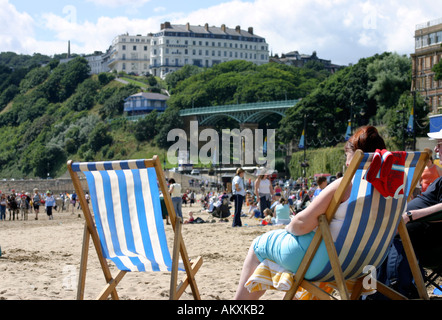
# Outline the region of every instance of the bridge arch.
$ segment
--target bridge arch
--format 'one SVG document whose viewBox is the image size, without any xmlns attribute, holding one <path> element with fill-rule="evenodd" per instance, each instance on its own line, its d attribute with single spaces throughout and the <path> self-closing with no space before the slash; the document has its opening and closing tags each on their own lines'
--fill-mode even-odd
<svg viewBox="0 0 442 320">
<path fill-rule="evenodd" d="M 196 117 L 200 125 L 213 125 L 220 119 L 227 116 L 240 124 L 247 123 L 257 123 L 269 115 L 274 114 L 280 114 L 283 118 L 287 110 L 297 104 L 301 100 L 285 100 L 281 101 L 263 102 L 254 103 L 203 107 L 199 108 L 185 109 L 180 111 L 180 116 L 185 117 Z"/>
</svg>

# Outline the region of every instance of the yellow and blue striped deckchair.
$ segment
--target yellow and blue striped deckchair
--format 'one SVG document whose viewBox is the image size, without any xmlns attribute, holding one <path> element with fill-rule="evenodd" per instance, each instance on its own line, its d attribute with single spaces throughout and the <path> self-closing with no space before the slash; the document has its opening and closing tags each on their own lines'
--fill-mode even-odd
<svg viewBox="0 0 442 320">
<path fill-rule="evenodd" d="M 422 173 L 428 158 L 428 152 L 406 152 L 405 165 L 392 168 L 404 171 L 403 195 L 392 197 L 385 197 L 370 183 L 365 179 L 367 171 L 371 164 L 374 154 L 357 151 L 326 213 L 319 217 L 319 227 L 306 254 L 294 277 L 294 283 L 291 289 L 286 294 L 285 299 L 292 299 L 299 286 L 315 291 L 319 297 L 330 296 L 313 285 L 312 282 L 335 282 L 342 299 L 357 298 L 362 289 L 363 277 L 372 272 L 371 266 L 377 268 L 385 259 L 394 236 L 399 232 L 402 239 L 409 263 L 421 298 L 428 299 L 423 280 L 402 217 L 408 199 L 411 195 Z M 332 239 L 329 229 L 329 224 L 339 205 L 345 191 L 351 184 L 351 193 L 346 215 L 341 229 L 335 241 Z M 314 279 L 305 280 L 304 276 L 322 239 L 325 243 L 330 261 Z M 398 293 L 378 282 L 376 284 L 376 289 L 391 299 L 400 299 L 405 298 Z M 354 290 L 350 298 L 345 281 L 351 279 L 359 279 L 358 289 Z"/>
<path fill-rule="evenodd" d="M 110 293 L 114 299 L 118 298 L 115 287 L 125 274 L 132 271 L 166 271 L 171 272 L 171 288 L 170 299 L 177 299 L 184 291 L 186 285 L 190 284 L 195 299 L 199 299 L 199 293 L 194 279 L 194 275 L 203 261 L 199 257 L 193 266 L 189 261 L 180 231 L 181 220 L 177 219 L 171 203 L 170 196 L 166 187 L 164 175 L 159 160 L 156 156 L 152 159 L 98 162 L 68 162 L 68 168 L 81 204 L 85 219 L 85 232 L 77 298 L 82 299 L 84 295 L 84 290 L 89 234 L 92 238 L 107 282 L 105 289 L 98 298 L 105 299 Z M 160 201 L 160 188 L 175 232 L 174 251 L 172 258 L 167 242 Z M 177 289 L 178 254 L 180 251 L 187 277 Z M 90 196 L 93 213 L 93 217 L 85 198 L 83 188 L 78 176 L 79 171 L 85 175 Z M 111 260 L 120 271 L 119 275 L 113 280 L 105 259 Z"/>
</svg>

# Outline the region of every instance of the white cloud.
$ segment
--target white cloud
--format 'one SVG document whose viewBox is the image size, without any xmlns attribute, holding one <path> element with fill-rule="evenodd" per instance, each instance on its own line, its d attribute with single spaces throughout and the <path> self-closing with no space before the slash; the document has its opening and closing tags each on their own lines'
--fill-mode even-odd
<svg viewBox="0 0 442 320">
<path fill-rule="evenodd" d="M 28 13 L 19 13 L 13 5 L 9 4 L 7 0 L 0 0 L 0 51 L 20 51 L 25 49 L 26 43 L 32 42 L 34 22 L 33 18 Z"/>
<path fill-rule="evenodd" d="M 164 12 L 166 11 L 166 8 L 164 7 L 158 7 L 154 8 L 154 11 L 155 13 Z"/>
<path fill-rule="evenodd" d="M 87 0 L 87 2 L 90 2 L 100 6 L 102 6 L 114 8 L 126 6 L 133 7 L 141 7 L 145 4 L 151 0 Z"/>
<path fill-rule="evenodd" d="M 341 64 L 355 63 L 361 58 L 385 51 L 395 51 L 402 54 L 411 54 L 414 50 L 414 29 L 416 24 L 441 17 L 434 15 L 434 2 L 429 0 L 414 1 L 410 0 L 365 0 L 361 1 L 341 0 L 281 0 L 276 3 L 266 0 L 232 0 L 188 13 L 178 12 L 166 12 L 162 6 L 153 10 L 153 15 L 143 19 L 132 19 L 128 16 L 100 17 L 95 20 L 76 21 L 75 11 L 69 11 L 67 6 L 66 11 L 59 15 L 48 13 L 40 17 L 37 26 L 49 35 L 53 35 L 53 41 L 45 37 L 45 42 L 34 40 L 37 23 L 29 14 L 19 12 L 6 0 L 0 0 L 0 47 L 2 51 L 8 50 L 25 53 L 41 52 L 47 54 L 66 52 L 67 41 L 71 39 L 71 51 L 78 53 L 91 53 L 97 50 L 106 51 L 115 36 L 128 32 L 130 34 L 145 34 L 158 31 L 162 22 L 169 21 L 173 24 L 214 25 L 220 27 L 222 23 L 231 28 L 240 25 L 242 29 L 254 27 L 254 33 L 265 38 L 271 51 L 278 54 L 296 50 L 302 53 L 310 54 L 315 50 L 320 58 L 329 59 L 334 63 Z M 123 9 L 120 14 L 126 16 L 129 9 L 146 3 L 150 0 L 87 0 L 97 5 Z"/>
<path fill-rule="evenodd" d="M 73 45 L 70 51 L 78 53 L 91 53 L 95 51 L 105 51 L 111 44 L 114 37 L 123 33 L 136 34 L 142 34 L 146 35 L 150 32 L 159 28 L 159 22 L 152 19 L 130 19 L 126 17 L 118 17 L 114 18 L 104 17 L 100 17 L 95 23 L 87 21 L 80 23 L 75 23 L 51 13 L 44 15 L 44 20 L 46 21 L 45 28 L 50 31 L 54 32 L 57 42 L 66 44 L 69 39 Z M 61 52 L 67 52 L 65 50 Z"/>
</svg>

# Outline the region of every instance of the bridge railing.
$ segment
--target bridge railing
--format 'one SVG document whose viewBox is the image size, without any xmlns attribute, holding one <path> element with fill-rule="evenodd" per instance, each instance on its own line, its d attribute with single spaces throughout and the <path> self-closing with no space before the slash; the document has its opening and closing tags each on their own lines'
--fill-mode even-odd
<svg viewBox="0 0 442 320">
<path fill-rule="evenodd" d="M 180 116 L 185 116 L 198 115 L 219 113 L 234 112 L 242 112 L 247 111 L 269 109 L 285 107 L 290 107 L 294 105 L 301 100 L 281 100 L 283 101 L 278 101 L 262 102 L 241 104 L 212 106 L 194 108 L 181 110 L 180 112 Z"/>
</svg>

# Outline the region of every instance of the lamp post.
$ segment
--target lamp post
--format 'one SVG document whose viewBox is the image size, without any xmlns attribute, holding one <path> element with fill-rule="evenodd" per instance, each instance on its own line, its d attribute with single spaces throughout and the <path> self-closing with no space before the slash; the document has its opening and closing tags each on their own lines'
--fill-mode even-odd
<svg viewBox="0 0 442 320">
<path fill-rule="evenodd" d="M 299 147 L 301 148 L 302 147 L 304 151 L 304 158 L 302 163 L 301 164 L 303 174 L 304 179 L 306 175 L 306 167 L 309 167 L 309 165 L 306 160 L 306 141 L 305 137 L 306 133 L 306 123 L 307 117 L 308 116 L 304 115 L 304 120 L 303 135 L 302 135 Z M 301 142 L 302 140 L 302 144 L 301 146 Z"/>
<path fill-rule="evenodd" d="M 413 122 L 412 126 L 413 134 L 413 150 L 416 150 L 416 125 L 415 127 L 416 119 L 416 89 L 414 89 L 413 92 Z"/>
<path fill-rule="evenodd" d="M 401 127 L 402 139 L 403 145 L 402 150 L 405 151 L 405 136 L 406 132 L 405 121 L 405 113 L 404 109 L 400 110 L 395 111 L 400 114 L 402 114 L 401 124 L 400 127 Z"/>
</svg>

